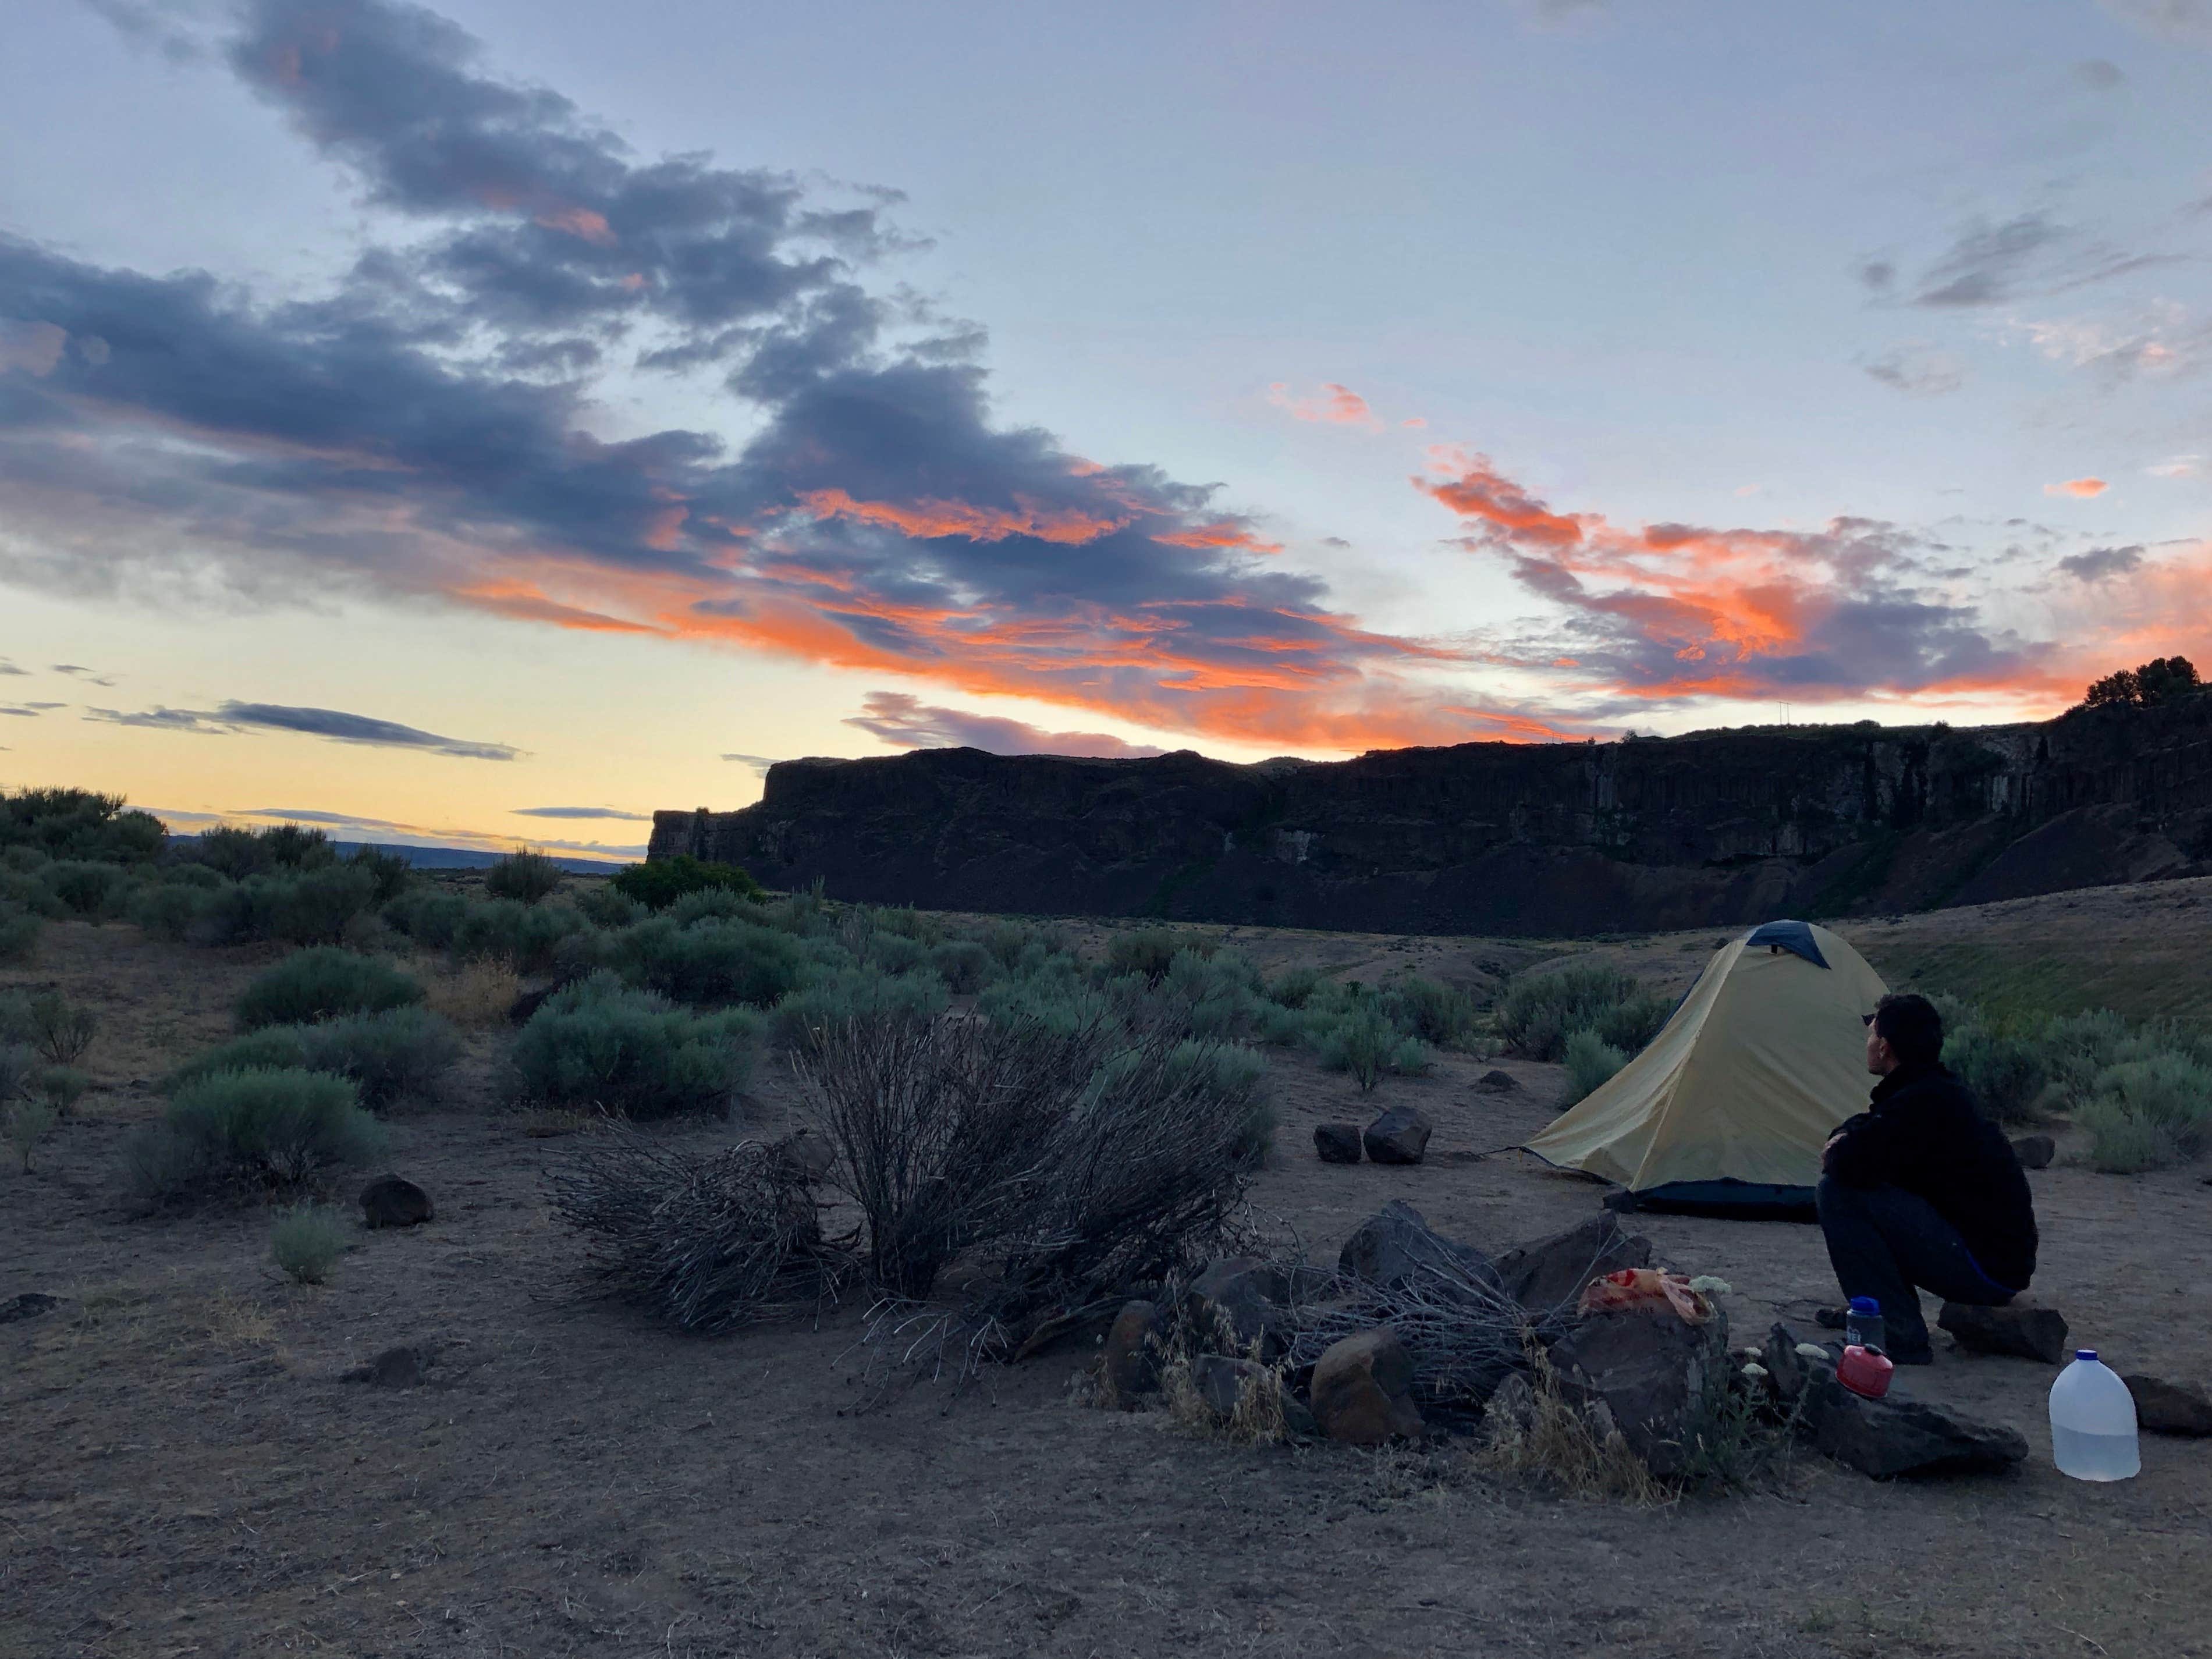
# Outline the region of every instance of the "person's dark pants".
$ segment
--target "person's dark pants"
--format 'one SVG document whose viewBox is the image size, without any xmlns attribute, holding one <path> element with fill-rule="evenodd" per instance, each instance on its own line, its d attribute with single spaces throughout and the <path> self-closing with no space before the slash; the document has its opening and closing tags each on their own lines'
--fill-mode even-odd
<svg viewBox="0 0 2212 1659">
<path fill-rule="evenodd" d="M 1948 1301 L 1985 1306 L 2008 1304 L 2017 1292 L 1994 1282 L 1978 1266 L 1960 1232 L 1924 1199 L 1891 1184 L 1857 1188 L 1823 1176 L 1815 1190 L 1817 1212 L 1833 1268 L 1845 1297 L 1871 1297 L 1880 1304 L 1889 1356 L 1901 1364 L 1925 1361 L 1933 1351 L 1916 1287 L 1924 1288 Z"/>
</svg>

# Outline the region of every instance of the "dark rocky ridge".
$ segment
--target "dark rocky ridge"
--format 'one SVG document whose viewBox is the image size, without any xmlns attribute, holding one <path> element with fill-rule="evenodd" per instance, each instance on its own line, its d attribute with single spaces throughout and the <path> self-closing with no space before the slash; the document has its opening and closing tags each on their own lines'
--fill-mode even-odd
<svg viewBox="0 0 2212 1659">
<path fill-rule="evenodd" d="M 771 887 L 800 887 L 820 877 L 836 898 L 985 911 L 1131 915 L 1348 929 L 1546 936 L 1745 923 L 1780 915 L 1848 915 L 1984 902 L 2079 887 L 2203 873 L 2212 855 L 2212 696 L 2160 708 L 2080 709 L 2047 723 L 1979 727 L 1775 726 L 1582 745 L 1485 744 L 1371 752 L 1350 761 L 1225 763 L 1186 751 L 1138 761 L 995 756 L 963 748 L 856 760 L 795 759 L 771 768 L 762 801 L 741 811 L 658 812 L 650 855 L 684 854 L 743 864 Z"/>
</svg>

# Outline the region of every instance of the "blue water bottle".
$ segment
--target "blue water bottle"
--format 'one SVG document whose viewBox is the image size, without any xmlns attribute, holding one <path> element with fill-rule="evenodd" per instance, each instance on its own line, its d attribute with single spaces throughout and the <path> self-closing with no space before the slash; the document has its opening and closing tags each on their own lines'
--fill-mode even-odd
<svg viewBox="0 0 2212 1659">
<path fill-rule="evenodd" d="M 1854 1297 L 1850 1299 L 1845 1324 L 1845 1341 L 1847 1346 L 1857 1346 L 1881 1352 L 1886 1346 L 1885 1322 L 1877 1299 L 1867 1297 Z"/>
</svg>

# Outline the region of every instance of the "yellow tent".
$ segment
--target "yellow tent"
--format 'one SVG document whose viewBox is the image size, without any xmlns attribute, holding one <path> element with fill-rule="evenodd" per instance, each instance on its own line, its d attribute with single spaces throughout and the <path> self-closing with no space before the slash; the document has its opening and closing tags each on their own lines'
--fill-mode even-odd
<svg viewBox="0 0 2212 1659">
<path fill-rule="evenodd" d="M 1795 921 L 1769 923 L 1717 951 L 1658 1036 L 1619 1073 L 1557 1119 L 1526 1147 L 1554 1165 L 1583 1170 L 1620 1184 L 1643 1206 L 1761 1213 L 1802 1212 L 1810 1203 L 1822 1146 L 1838 1122 L 1865 1108 L 1871 1083 L 1863 1066 L 1864 1024 L 1887 988 L 1851 945 L 1826 928 Z"/>
</svg>

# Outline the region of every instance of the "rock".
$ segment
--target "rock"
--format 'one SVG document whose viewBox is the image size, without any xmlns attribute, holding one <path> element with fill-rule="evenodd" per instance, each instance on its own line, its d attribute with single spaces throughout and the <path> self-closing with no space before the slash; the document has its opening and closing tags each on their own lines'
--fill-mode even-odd
<svg viewBox="0 0 2212 1659">
<path fill-rule="evenodd" d="M 1332 1440 L 1362 1445 L 1379 1445 L 1396 1438 L 1418 1437 L 1425 1431 L 1423 1419 L 1412 1398 L 1413 1363 L 1401 1339 L 1387 1327 L 1379 1327 L 1334 1342 L 1316 1362 L 1310 1390 L 1312 1413 L 1322 1433 Z"/>
<path fill-rule="evenodd" d="M 2139 1429 L 2146 1431 L 2189 1437 L 2212 1436 L 2212 1399 L 2205 1389 L 2137 1373 L 2126 1375 L 2123 1379 L 2134 1399 Z"/>
<path fill-rule="evenodd" d="M 1322 1162 L 1347 1164 L 1358 1163 L 1362 1156 L 1361 1132 L 1356 1124 L 1329 1123 L 1317 1126 L 1313 1133 L 1316 1148 Z"/>
<path fill-rule="evenodd" d="M 1795 1405 L 1806 1385 L 1815 1361 L 1801 1349 L 1819 1346 L 1803 1342 L 1784 1324 L 1778 1322 L 1772 1325 L 1764 1346 L 1760 1362 L 1768 1372 L 1769 1387 L 1783 1406 Z M 1832 1360 L 1823 1349 L 1820 1362 L 1832 1369 Z"/>
<path fill-rule="evenodd" d="M 1200 1343 L 1218 1343 L 1249 1354 L 1256 1345 L 1261 1358 L 1272 1358 L 1282 1351 L 1287 1319 L 1288 1280 L 1279 1269 L 1253 1258 L 1234 1257 L 1213 1261 L 1190 1283 L 1183 1296 L 1183 1316 Z"/>
<path fill-rule="evenodd" d="M 811 1183 L 824 1180 L 836 1165 L 836 1147 L 823 1133 L 811 1127 L 802 1127 L 772 1145 L 770 1149 L 799 1177 Z"/>
<path fill-rule="evenodd" d="M 1433 1128 L 1428 1120 L 1415 1109 L 1400 1106 L 1385 1110 L 1365 1129 L 1362 1139 L 1368 1159 L 1377 1164 L 1406 1165 L 1420 1164 Z"/>
<path fill-rule="evenodd" d="M 1487 1257 L 1474 1247 L 1447 1239 L 1430 1230 L 1420 1212 L 1401 1200 L 1395 1200 L 1357 1228 L 1340 1251 L 1339 1273 L 1385 1287 L 1402 1285 L 1418 1277 L 1435 1279 L 1448 1293 L 1453 1285 L 1496 1286 L 1497 1271 Z"/>
<path fill-rule="evenodd" d="M 510 1004 L 506 1018 L 510 1024 L 519 1026 L 528 1023 L 539 1011 L 546 1001 L 563 987 L 564 981 L 556 980 L 551 983 L 520 992 Z"/>
<path fill-rule="evenodd" d="M 1517 1372 L 1507 1377 L 1492 1393 L 1485 1407 L 1483 1420 L 1493 1434 L 1504 1431 L 1527 1433 L 1534 1428 L 1540 1411 L 1534 1388 L 1526 1376 Z"/>
<path fill-rule="evenodd" d="M 1487 1092 L 1497 1093 L 1510 1092 L 1518 1087 L 1517 1082 L 1510 1074 L 1501 1069 L 1493 1069 L 1485 1073 L 1478 1079 L 1474 1086 L 1478 1089 Z"/>
<path fill-rule="evenodd" d="M 58 1304 L 59 1298 L 47 1293 L 26 1291 L 0 1303 L 0 1325 L 27 1319 L 46 1312 Z"/>
<path fill-rule="evenodd" d="M 1801 1427 L 1804 1435 L 1821 1453 L 1870 1478 L 1887 1480 L 1900 1476 L 1999 1472 L 2023 1462 L 2028 1449 L 2024 1437 L 2012 1428 L 1986 1424 L 1945 1407 L 1902 1395 L 1895 1387 L 1881 1400 L 1866 1400 L 1844 1388 L 1827 1365 L 1811 1361 L 1801 1401 Z"/>
<path fill-rule="evenodd" d="M 1261 1389 L 1280 1387 L 1275 1373 L 1267 1365 L 1246 1358 L 1204 1353 L 1193 1361 L 1192 1376 L 1197 1390 L 1210 1409 L 1222 1418 L 1233 1417 L 1248 1386 Z"/>
<path fill-rule="evenodd" d="M 407 1388 L 417 1386 L 426 1380 L 425 1372 L 434 1356 L 432 1349 L 418 1346 L 398 1346 L 386 1350 L 366 1364 L 343 1374 L 342 1381 L 387 1388 Z"/>
<path fill-rule="evenodd" d="M 1158 1390 L 1162 1368 L 1163 1324 L 1157 1304 L 1146 1300 L 1131 1300 L 1123 1305 L 1103 1340 L 1100 1376 L 1109 1403 L 1133 1410 L 1143 1397 Z"/>
<path fill-rule="evenodd" d="M 2052 1162 L 2056 1150 L 2055 1141 L 2051 1135 L 2035 1134 L 2014 1139 L 2010 1145 L 2020 1164 L 2025 1170 L 2038 1170 L 2047 1168 Z"/>
<path fill-rule="evenodd" d="M 1956 1339 L 1961 1347 L 1976 1353 L 2027 1358 L 2057 1364 L 2069 1355 L 2067 1322 L 2057 1310 L 2041 1304 L 2024 1293 L 2006 1305 L 1991 1308 L 1945 1302 L 1936 1322 Z"/>
<path fill-rule="evenodd" d="M 430 1198 L 422 1188 L 394 1174 L 387 1174 L 371 1182 L 359 1194 L 367 1227 L 373 1229 L 412 1225 L 431 1220 L 434 1213 Z"/>
<path fill-rule="evenodd" d="M 1632 1449 L 1662 1479 L 1679 1474 L 1686 1467 L 1686 1450 L 1698 1428 L 1710 1391 L 1723 1382 L 1734 1362 L 1728 1348 L 1726 1316 L 1718 1311 L 1705 1324 L 1692 1324 L 1667 1308 L 1653 1311 L 1632 1310 L 1590 1315 L 1551 1347 L 1551 1358 L 1565 1393 L 1587 1408 L 1601 1403 Z"/>
<path fill-rule="evenodd" d="M 1529 1312 L 1542 1313 L 1571 1301 L 1591 1279 L 1626 1267 L 1650 1266 L 1653 1249 L 1648 1238 L 1624 1233 L 1613 1214 L 1607 1212 L 1566 1231 L 1507 1252 L 1496 1262 L 1496 1271 L 1508 1294 Z"/>
</svg>

